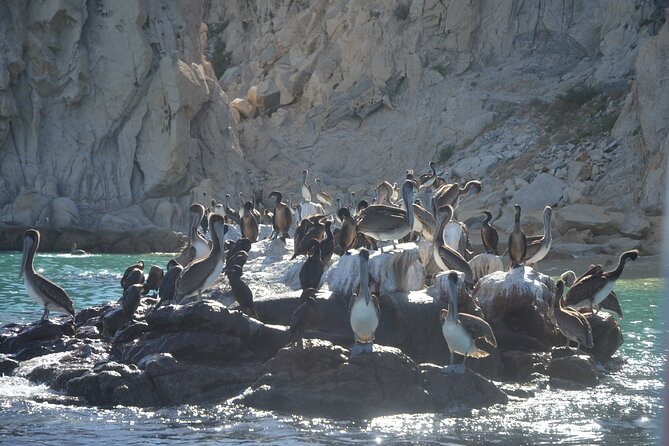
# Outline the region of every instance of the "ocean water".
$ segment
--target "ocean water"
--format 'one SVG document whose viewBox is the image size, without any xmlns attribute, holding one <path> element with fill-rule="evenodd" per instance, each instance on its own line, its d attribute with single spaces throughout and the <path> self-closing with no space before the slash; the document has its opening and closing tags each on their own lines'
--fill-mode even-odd
<svg viewBox="0 0 669 446">
<path fill-rule="evenodd" d="M 120 407 L 109 409 L 61 405 L 43 401 L 54 394 L 49 389 L 18 377 L 0 377 L 0 444 L 127 444 L 229 444 L 252 443 L 275 444 L 375 444 L 420 443 L 455 445 L 468 444 L 499 444 L 528 445 L 553 444 L 605 444 L 628 445 L 656 444 L 659 440 L 659 420 L 664 386 L 663 369 L 666 359 L 665 345 L 666 333 L 659 301 L 663 291 L 663 280 L 655 278 L 619 280 L 616 287 L 625 316 L 621 321 L 625 341 L 618 353 L 619 361 L 600 373 L 600 385 L 586 391 L 553 390 L 549 388 L 533 388 L 535 395 L 529 398 L 511 398 L 509 404 L 476 411 L 380 417 L 368 420 L 348 421 L 298 416 L 253 410 L 228 402 L 215 404 L 146 409 Z M 120 297 L 119 279 L 126 266 L 142 258 L 146 264 L 164 266 L 171 255 L 92 255 L 79 257 L 62 254 L 38 254 L 35 261 L 36 269 L 65 288 L 73 299 L 77 310 Z M 26 295 L 18 275 L 21 253 L 0 253 L 0 324 L 11 322 L 31 322 L 39 319 L 43 310 Z"/>
</svg>

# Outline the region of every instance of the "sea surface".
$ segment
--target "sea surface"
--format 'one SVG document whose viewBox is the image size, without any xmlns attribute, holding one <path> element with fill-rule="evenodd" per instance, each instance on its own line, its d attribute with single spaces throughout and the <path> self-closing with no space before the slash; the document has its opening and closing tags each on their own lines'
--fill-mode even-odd
<svg viewBox="0 0 669 446">
<path fill-rule="evenodd" d="M 99 444 L 242 444 L 386 444 L 407 443 L 457 445 L 470 444 L 524 445 L 573 444 L 645 445 L 659 443 L 659 421 L 664 386 L 663 369 L 666 359 L 666 334 L 660 302 L 663 291 L 663 280 L 656 278 L 618 280 L 616 288 L 624 314 L 622 321 L 624 343 L 618 353 L 618 360 L 600 372 L 600 385 L 586 391 L 553 390 L 539 385 L 532 397 L 521 399 L 512 397 L 508 405 L 473 411 L 432 414 L 390 416 L 358 421 L 349 421 L 288 415 L 245 408 L 230 402 L 216 404 L 148 409 L 121 407 L 110 409 L 72 406 L 41 402 L 53 395 L 49 389 L 17 377 L 0 377 L 0 444 L 82 445 Z M 99 303 L 117 300 L 120 296 L 119 280 L 126 267 L 141 257 L 134 255 L 91 255 L 79 257 L 62 254 L 38 254 L 35 260 L 36 269 L 65 288 L 73 299 L 77 310 Z M 29 323 L 41 318 L 42 308 L 28 297 L 18 276 L 21 253 L 0 253 L 0 324 L 11 322 Z M 170 254 L 141 255 L 146 264 L 165 266 Z"/>
</svg>

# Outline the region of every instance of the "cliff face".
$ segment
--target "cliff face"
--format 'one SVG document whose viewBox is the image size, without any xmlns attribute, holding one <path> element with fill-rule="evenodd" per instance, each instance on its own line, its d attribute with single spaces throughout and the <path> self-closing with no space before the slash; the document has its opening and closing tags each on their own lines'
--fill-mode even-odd
<svg viewBox="0 0 669 446">
<path fill-rule="evenodd" d="M 487 189 L 470 203 L 472 211 L 463 217 L 474 217 L 482 209 L 491 209 L 504 230 L 511 221 L 513 199 L 520 200 L 536 224 L 543 205 L 595 204 L 592 213 L 603 213 L 620 227 L 627 213 L 640 212 L 644 228 L 649 223 L 642 214 L 658 215 L 662 208 L 667 146 L 666 93 L 660 89 L 667 76 L 667 13 L 660 2 L 610 0 L 526 2 L 511 0 L 497 2 L 469 1 L 405 0 L 377 2 L 279 1 L 270 2 L 211 2 L 204 19 L 211 24 L 228 24 L 219 37 L 231 53 L 231 67 L 220 77 L 221 86 L 232 97 L 246 98 L 248 88 L 255 85 L 281 94 L 277 111 L 240 121 L 241 143 L 271 185 L 296 191 L 301 169 L 308 168 L 338 192 L 369 191 L 382 180 L 399 181 L 408 167 L 424 172 L 430 159 L 440 160 L 440 169 L 455 182 L 481 177 Z M 569 228 L 558 224 L 557 235 Z M 528 200 L 544 193 L 542 200 Z"/>
<path fill-rule="evenodd" d="M 422 172 L 434 158 L 447 178 L 457 182 L 480 177 L 487 188 L 469 203 L 470 217 L 483 208 L 491 209 L 502 226 L 509 222 L 512 200 L 527 199 L 538 186 L 548 198 L 522 204 L 533 219 L 545 204 L 562 206 L 592 204 L 622 227 L 627 214 L 639 212 L 643 229 L 661 212 L 666 163 L 669 98 L 666 87 L 669 39 L 663 2 L 618 0 L 525 2 L 519 1 L 400 0 L 361 2 L 315 0 L 250 2 L 226 0 L 136 2 L 122 8 L 110 1 L 63 0 L 38 4 L 15 0 L 0 4 L 0 205 L 4 222 L 15 224 L 79 225 L 90 228 L 121 229 L 151 225 L 182 228 L 189 202 L 239 191 L 265 197 L 272 188 L 295 193 L 305 167 L 333 193 L 369 192 L 382 180 L 399 181 L 408 167 Z M 219 71 L 215 74 L 204 53 Z"/>
<path fill-rule="evenodd" d="M 151 225 L 180 227 L 183 211 L 192 199 L 192 190 L 206 178 L 213 179 L 196 190 L 217 193 L 226 181 L 232 190 L 249 190 L 247 171 L 226 97 L 214 79 L 210 64 L 202 57 L 206 33 L 201 21 L 201 4 L 197 1 L 143 1 L 120 4 L 110 1 L 65 0 L 41 3 L 18 1 L 0 3 L 0 205 L 3 222 L 28 226 L 39 223 L 60 227 L 75 225 L 108 229 L 130 229 Z"/>
</svg>

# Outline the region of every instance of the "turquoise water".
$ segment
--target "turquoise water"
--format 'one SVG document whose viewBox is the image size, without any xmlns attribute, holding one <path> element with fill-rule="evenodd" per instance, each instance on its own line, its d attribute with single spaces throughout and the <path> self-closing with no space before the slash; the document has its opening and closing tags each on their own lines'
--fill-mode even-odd
<svg viewBox="0 0 669 446">
<path fill-rule="evenodd" d="M 619 351 L 623 363 L 607 372 L 602 372 L 599 386 L 583 392 L 536 388 L 534 397 L 510 400 L 510 404 L 467 413 L 404 415 L 377 418 L 358 422 L 319 419 L 258 411 L 227 403 L 213 405 L 172 407 L 153 410 L 121 407 L 109 410 L 86 407 L 74 407 L 38 402 L 51 392 L 43 386 L 35 386 L 18 377 L 0 377 L 0 444 L 94 444 L 98 443 L 159 444 L 164 442 L 188 444 L 254 443 L 275 444 L 310 444 L 336 443 L 357 444 L 411 442 L 445 444 L 606 444 L 629 445 L 653 444 L 658 442 L 658 418 L 662 405 L 665 326 L 658 307 L 663 285 L 662 279 L 619 280 L 616 287 L 625 316 L 622 323 L 625 342 Z M 157 254 L 148 256 L 98 255 L 75 257 L 69 255 L 39 254 L 35 261 L 36 269 L 65 288 L 73 299 L 77 310 L 102 302 L 116 300 L 120 297 L 119 281 L 125 267 L 142 258 L 147 265 L 156 264 L 163 268 L 170 256 Z M 21 253 L 0 253 L 0 322 L 32 322 L 41 316 L 43 310 L 24 293 L 22 281 L 17 280 Z"/>
</svg>

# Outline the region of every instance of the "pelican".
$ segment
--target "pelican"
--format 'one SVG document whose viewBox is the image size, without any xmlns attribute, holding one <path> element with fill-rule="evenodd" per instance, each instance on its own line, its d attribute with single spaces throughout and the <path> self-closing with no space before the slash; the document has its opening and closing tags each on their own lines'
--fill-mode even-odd
<svg viewBox="0 0 669 446">
<path fill-rule="evenodd" d="M 375 332 L 378 326 L 380 312 L 376 296 L 370 295 L 369 288 L 369 275 L 368 268 L 369 252 L 363 248 L 359 252 L 360 266 L 360 286 L 358 294 L 354 294 L 351 298 L 350 305 L 350 322 L 354 335 L 355 343 L 351 350 L 351 357 L 355 357 L 364 352 L 373 352 L 373 344 L 375 336 Z"/>
<path fill-rule="evenodd" d="M 189 236 L 191 245 L 195 250 L 195 255 L 194 260 L 204 257 L 208 254 L 210 249 L 207 240 L 199 233 L 198 229 L 202 220 L 205 216 L 206 210 L 201 204 L 195 202 L 190 208 L 192 218 L 192 222 Z"/>
<path fill-rule="evenodd" d="M 437 177 L 435 166 L 437 165 L 432 159 L 429 163 L 429 167 L 431 170 L 431 172 L 424 174 L 420 175 L 418 179 L 418 184 L 419 182 L 420 189 L 426 189 L 433 185 Z"/>
<path fill-rule="evenodd" d="M 28 229 L 24 234 L 22 262 L 19 274 L 19 279 L 24 277 L 24 285 L 28 295 L 45 307 L 40 321 L 48 320 L 49 311 L 53 310 L 68 314 L 74 318 L 75 314 L 73 303 L 68 295 L 62 288 L 41 275 L 35 272 L 34 265 L 34 258 L 39 246 L 40 238 L 40 233 L 34 229 Z"/>
<path fill-rule="evenodd" d="M 413 232 L 420 233 L 426 241 L 432 242 L 434 239 L 434 234 L 436 223 L 434 215 L 427 210 L 421 205 L 415 202 L 412 204 L 414 215 L 414 219 Z"/>
<path fill-rule="evenodd" d="M 463 188 L 460 188 L 458 183 L 446 184 L 438 188 L 434 193 L 432 197 L 433 207 L 433 211 L 440 208 L 447 204 L 451 205 L 455 210 L 458 207 L 460 200 L 459 196 L 467 194 L 471 189 L 478 193 L 483 189 L 480 181 L 473 180 L 467 182 Z"/>
<path fill-rule="evenodd" d="M 386 204 L 390 205 L 394 203 L 391 202 L 391 197 L 393 193 L 393 187 L 388 181 L 384 181 L 376 188 L 376 192 L 377 196 L 376 204 Z"/>
<path fill-rule="evenodd" d="M 548 254 L 552 243 L 551 228 L 551 224 L 552 208 L 549 206 L 545 206 L 543 214 L 544 234 L 536 240 L 529 242 L 527 248 L 525 263 L 530 266 L 534 266 Z"/>
<path fill-rule="evenodd" d="M 444 243 L 443 234 L 445 226 L 451 218 L 453 211 L 451 205 L 446 205 L 438 211 L 442 215 L 440 218 L 440 224 L 432 244 L 433 256 L 437 265 L 442 271 L 457 270 L 465 273 L 465 283 L 470 288 L 474 286 L 473 273 L 469 264 L 459 252 Z"/>
<path fill-rule="evenodd" d="M 485 217 L 482 223 L 481 230 L 481 238 L 487 254 L 491 254 L 498 255 L 497 247 L 499 239 L 497 231 L 491 223 L 492 218 L 492 214 L 488 211 L 482 211 Z"/>
<path fill-rule="evenodd" d="M 242 218 L 244 214 L 244 206 L 245 200 L 243 196 L 242 192 L 238 192 L 237 197 L 238 195 L 238 206 L 237 206 L 239 210 L 238 213 L 239 213 L 239 217 Z"/>
<path fill-rule="evenodd" d="M 317 188 L 317 192 L 316 197 L 319 202 L 323 205 L 328 206 L 332 206 L 334 203 L 334 199 L 329 193 L 322 191 L 321 182 L 321 178 L 316 178 L 315 181 Z"/>
<path fill-rule="evenodd" d="M 635 261 L 639 256 L 638 250 L 630 250 L 622 253 L 619 258 L 618 264 L 613 270 L 600 272 L 601 268 L 596 266 L 590 269 L 589 274 L 583 276 L 577 280 L 567 293 L 565 299 L 565 305 L 571 307 L 577 308 L 589 306 L 592 313 L 594 308 L 606 299 L 613 290 L 615 283 L 623 272 L 626 262 L 629 260 Z"/>
<path fill-rule="evenodd" d="M 232 222 L 236 224 L 240 224 L 240 213 L 236 210 L 232 208 L 229 207 L 229 203 L 231 199 L 231 195 L 226 193 L 225 198 L 225 216 L 227 217 L 228 221 L 228 222 Z"/>
<path fill-rule="evenodd" d="M 563 300 L 564 282 L 558 279 L 556 286 L 555 298 L 553 304 L 553 311 L 556 324 L 560 332 L 564 335 L 567 340 L 567 348 L 570 341 L 576 342 L 578 351 L 580 344 L 590 349 L 594 346 L 591 326 L 586 317 L 577 311 L 563 306 Z"/>
<path fill-rule="evenodd" d="M 181 273 L 177 279 L 175 284 L 177 299 L 182 299 L 189 296 L 196 295 L 199 302 L 202 298 L 202 292 L 213 283 L 220 275 L 223 270 L 224 264 L 224 252 L 225 234 L 229 228 L 225 225 L 223 217 L 216 214 L 211 214 L 209 224 L 212 229 L 211 233 L 213 245 L 209 253 L 205 258 L 195 260 L 188 265 Z"/>
<path fill-rule="evenodd" d="M 490 346 L 497 347 L 497 341 L 489 324 L 484 320 L 476 316 L 465 313 L 458 313 L 457 291 L 458 273 L 452 270 L 448 276 L 448 308 L 440 311 L 440 319 L 442 327 L 442 333 L 448 345 L 450 357 L 449 365 L 441 369 L 445 373 L 465 373 L 465 362 L 468 356 L 479 358 L 487 357 L 489 353 L 476 347 L 475 339 L 483 337 Z M 454 364 L 454 352 L 464 356 L 463 363 L 456 365 Z"/>
<path fill-rule="evenodd" d="M 414 212 L 412 204 L 413 200 L 413 189 L 414 183 L 410 180 L 405 180 L 402 189 L 403 198 L 407 208 L 406 210 L 392 206 L 377 204 L 379 205 L 372 205 L 361 211 L 358 217 L 357 231 L 362 233 L 371 237 L 379 241 L 387 240 L 391 240 L 395 247 L 395 240 L 400 240 L 413 230 L 414 220 Z"/>
<path fill-rule="evenodd" d="M 508 243 L 508 252 L 512 262 L 511 267 L 514 268 L 521 266 L 525 258 L 527 247 L 526 235 L 520 226 L 521 207 L 517 204 L 514 204 L 515 210 L 515 221 L 513 230 L 509 236 Z"/>
<path fill-rule="evenodd" d="M 273 216 L 273 227 L 276 232 L 275 236 L 281 236 L 282 241 L 289 237 L 289 232 L 292 222 L 292 215 L 286 203 L 282 202 L 283 195 L 277 191 L 272 191 L 269 196 L 269 198 L 274 197 L 276 198 L 275 204 L 275 208 Z"/>
<path fill-rule="evenodd" d="M 304 200 L 306 202 L 310 202 L 312 197 L 311 190 L 310 186 L 307 183 L 308 170 L 304 169 L 306 170 L 303 170 L 303 180 L 301 188 L 301 192 Z"/>
</svg>

